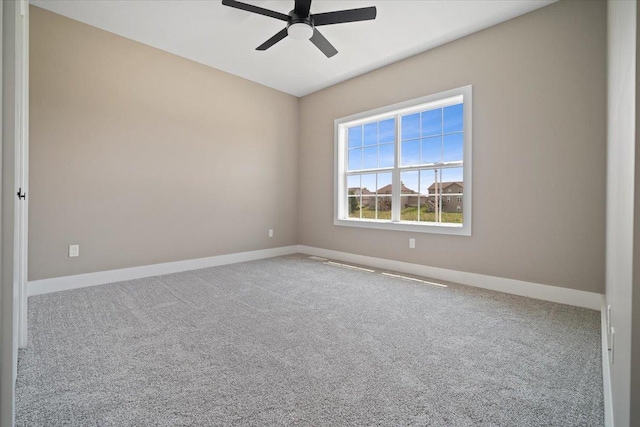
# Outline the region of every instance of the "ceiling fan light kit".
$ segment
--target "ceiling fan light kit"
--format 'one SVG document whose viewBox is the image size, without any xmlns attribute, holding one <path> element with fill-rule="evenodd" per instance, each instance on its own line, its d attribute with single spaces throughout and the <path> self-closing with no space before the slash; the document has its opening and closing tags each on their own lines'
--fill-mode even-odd
<svg viewBox="0 0 640 427">
<path fill-rule="evenodd" d="M 337 11 L 315 14 L 310 14 L 311 0 L 295 0 L 294 9 L 288 15 L 253 5 L 232 0 L 222 0 L 223 5 L 273 18 L 287 22 L 287 26 L 255 49 L 261 51 L 266 50 L 287 36 L 297 40 L 309 40 L 329 58 L 338 53 L 334 46 L 317 30 L 317 26 L 372 20 L 376 18 L 377 11 L 375 6 L 370 7 Z"/>
<path fill-rule="evenodd" d="M 309 40 L 313 34 L 313 30 L 312 26 L 306 23 L 293 23 L 288 26 L 287 29 L 288 36 L 296 40 Z"/>
</svg>

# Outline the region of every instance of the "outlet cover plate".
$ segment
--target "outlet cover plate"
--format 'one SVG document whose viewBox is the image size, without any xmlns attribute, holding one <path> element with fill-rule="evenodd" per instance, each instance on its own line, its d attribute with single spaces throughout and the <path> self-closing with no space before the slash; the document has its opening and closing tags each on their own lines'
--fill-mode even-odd
<svg viewBox="0 0 640 427">
<path fill-rule="evenodd" d="M 68 256 L 71 257 L 78 257 L 79 255 L 79 245 L 69 245 L 69 249 Z"/>
</svg>

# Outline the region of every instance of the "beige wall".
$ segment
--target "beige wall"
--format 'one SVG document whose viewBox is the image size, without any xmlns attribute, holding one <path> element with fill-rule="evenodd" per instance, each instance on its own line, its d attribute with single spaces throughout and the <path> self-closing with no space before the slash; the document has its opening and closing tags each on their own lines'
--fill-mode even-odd
<svg viewBox="0 0 640 427">
<path fill-rule="evenodd" d="M 296 244 L 306 245 L 597 292 L 604 292 L 605 88 L 605 3 L 562 1 L 441 47 L 302 98 L 296 98 L 31 6 L 31 37 L 30 280 Z M 333 119 L 467 84 L 474 85 L 474 172 L 473 237 L 460 237 L 338 227 L 333 225 Z M 80 258 L 67 258 L 68 244 L 80 244 Z M 408 237 L 416 237 L 417 249 L 408 250 Z M 267 238 L 267 228 L 275 228 L 275 238 Z"/>
<path fill-rule="evenodd" d="M 299 201 L 299 243 L 328 249 L 602 293 L 604 289 L 606 62 L 606 4 L 600 1 L 584 2 L 562 1 L 475 34 L 302 98 L 300 102 Z M 469 237 L 423 234 L 333 226 L 333 119 L 458 87 L 473 84 L 473 235 Z M 408 249 L 408 237 L 416 237 L 416 249 Z"/>
<path fill-rule="evenodd" d="M 32 6 L 30 25 L 30 179 L 29 280 L 47 278 L 297 244 L 297 153 L 298 99 L 294 97 L 89 26 Z M 67 258 L 68 244 L 80 244 L 80 257 Z M 269 239 L 267 229 L 274 228 L 275 236 Z"/>
</svg>

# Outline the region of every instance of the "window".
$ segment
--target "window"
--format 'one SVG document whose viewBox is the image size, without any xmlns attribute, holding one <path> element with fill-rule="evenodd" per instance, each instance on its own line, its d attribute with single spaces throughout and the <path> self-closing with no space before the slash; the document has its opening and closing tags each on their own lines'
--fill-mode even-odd
<svg viewBox="0 0 640 427">
<path fill-rule="evenodd" d="M 471 103 L 472 87 L 467 86 L 456 89 L 340 119 L 335 121 L 335 162 L 335 202 L 334 225 L 465 235 L 471 235 Z M 450 195 L 456 195 L 457 204 Z"/>
</svg>

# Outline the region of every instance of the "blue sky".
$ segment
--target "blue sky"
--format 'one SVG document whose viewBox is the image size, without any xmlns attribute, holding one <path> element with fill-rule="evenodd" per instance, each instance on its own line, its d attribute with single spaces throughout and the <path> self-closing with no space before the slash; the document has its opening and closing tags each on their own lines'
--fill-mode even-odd
<svg viewBox="0 0 640 427">
<path fill-rule="evenodd" d="M 463 103 L 455 105 L 402 116 L 401 121 L 401 166 L 407 166 L 463 160 Z M 348 162 L 349 171 L 382 167 L 394 167 L 395 118 L 349 128 L 348 133 L 348 145 L 349 149 Z M 404 172 L 401 179 L 408 188 L 427 194 L 427 189 L 434 181 L 434 172 L 430 170 L 418 172 Z M 361 177 L 349 177 L 348 187 L 362 187 L 371 190 L 382 187 L 390 183 L 390 173 L 382 174 L 366 174 Z M 441 181 L 462 181 L 462 168 L 443 169 Z"/>
</svg>

